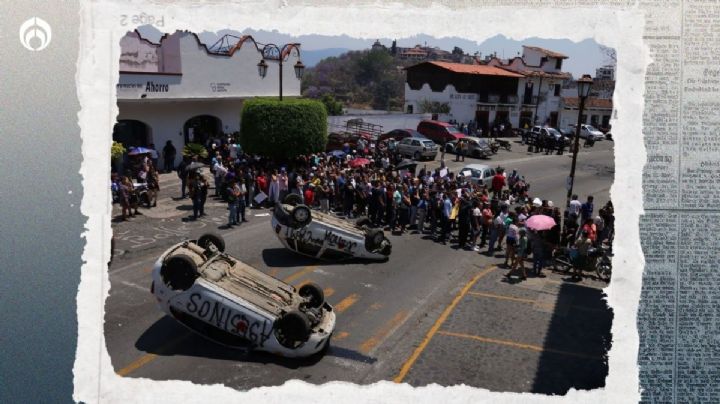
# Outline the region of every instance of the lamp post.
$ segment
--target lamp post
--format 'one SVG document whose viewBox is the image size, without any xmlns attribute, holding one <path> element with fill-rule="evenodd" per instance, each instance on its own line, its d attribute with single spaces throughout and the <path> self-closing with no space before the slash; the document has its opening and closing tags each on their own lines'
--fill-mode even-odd
<svg viewBox="0 0 720 404">
<path fill-rule="evenodd" d="M 273 60 L 278 62 L 279 72 L 279 98 L 282 102 L 283 82 L 283 70 L 282 68 L 284 60 L 288 57 L 292 49 L 295 49 L 299 53 L 299 49 L 296 44 L 286 44 L 281 47 L 274 44 L 268 44 L 263 47 L 262 51 L 263 59 L 258 64 L 258 73 L 262 78 L 266 77 L 268 65 L 265 60 Z M 297 79 L 301 79 L 303 75 L 305 66 L 299 59 L 294 66 L 295 75 Z"/>
<path fill-rule="evenodd" d="M 577 157 L 579 146 L 579 140 L 582 122 L 581 121 L 586 99 L 589 95 L 593 82 L 591 76 L 586 74 L 581 77 L 577 82 L 579 102 L 578 116 L 575 134 L 573 155 L 570 175 L 568 178 L 568 190 L 567 195 L 566 208 L 569 207 L 571 197 L 573 193 L 573 189 L 576 165 Z"/>
</svg>

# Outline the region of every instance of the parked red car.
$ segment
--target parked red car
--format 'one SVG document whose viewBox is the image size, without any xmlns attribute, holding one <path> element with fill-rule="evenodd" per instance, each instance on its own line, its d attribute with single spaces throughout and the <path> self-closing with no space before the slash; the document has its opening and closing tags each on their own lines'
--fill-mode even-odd
<svg viewBox="0 0 720 404">
<path fill-rule="evenodd" d="M 429 120 L 423 120 L 418 124 L 417 131 L 429 139 L 434 141 L 436 143 L 441 145 L 451 141 L 457 140 L 466 136 L 456 128 L 454 125 L 444 122 Z"/>
</svg>

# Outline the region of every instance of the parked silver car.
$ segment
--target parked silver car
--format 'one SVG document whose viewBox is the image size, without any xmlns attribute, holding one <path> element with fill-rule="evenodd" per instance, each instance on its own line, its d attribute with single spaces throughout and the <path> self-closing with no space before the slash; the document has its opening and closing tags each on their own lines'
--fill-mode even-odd
<svg viewBox="0 0 720 404">
<path fill-rule="evenodd" d="M 467 177 L 469 176 L 471 182 L 480 185 L 485 185 L 488 187 L 492 187 L 492 179 L 496 174 L 496 170 L 488 165 L 482 164 L 469 164 L 464 167 L 460 170 L 459 174 Z"/>
<path fill-rule="evenodd" d="M 398 144 L 397 149 L 399 153 L 405 156 L 411 157 L 416 160 L 419 160 L 423 158 L 427 158 L 434 160 L 438 152 L 438 146 L 432 141 L 428 139 L 423 139 L 411 137 L 403 138 Z"/>
<path fill-rule="evenodd" d="M 445 146 L 445 151 L 448 153 L 455 153 L 458 142 L 465 142 L 466 147 L 465 152 L 466 156 L 477 158 L 488 158 L 493 154 L 490 145 L 487 140 L 476 137 L 467 136 L 461 139 L 448 142 Z"/>
</svg>

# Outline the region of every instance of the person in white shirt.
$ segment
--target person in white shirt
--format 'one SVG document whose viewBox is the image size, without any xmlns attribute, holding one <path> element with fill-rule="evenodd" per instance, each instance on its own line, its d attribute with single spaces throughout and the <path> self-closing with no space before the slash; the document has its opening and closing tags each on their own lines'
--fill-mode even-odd
<svg viewBox="0 0 720 404">
<path fill-rule="evenodd" d="M 582 204 L 578 199 L 578 195 L 574 194 L 576 195 L 572 195 L 572 200 L 571 200 L 567 209 L 568 219 L 574 221 L 577 225 L 577 219 L 578 219 Z"/>
</svg>

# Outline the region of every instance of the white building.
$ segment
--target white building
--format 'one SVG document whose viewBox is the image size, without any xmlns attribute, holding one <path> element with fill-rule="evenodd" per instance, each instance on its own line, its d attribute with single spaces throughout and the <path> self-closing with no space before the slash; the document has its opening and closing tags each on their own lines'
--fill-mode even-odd
<svg viewBox="0 0 720 404">
<path fill-rule="evenodd" d="M 241 37 L 229 50 L 218 52 L 210 51 L 193 33 L 181 32 L 163 36 L 159 43 L 149 42 L 136 31 L 127 34 L 121 41 L 120 76 L 117 86 L 117 99 L 119 110 L 118 121 L 113 134 L 113 139 L 121 142 L 126 146 L 147 146 L 153 142 L 160 151 L 167 141 L 172 141 L 178 151 L 177 164 L 181 157 L 179 151 L 188 142 L 203 143 L 212 138 L 239 131 L 241 110 L 245 99 L 261 96 L 277 97 L 279 93 L 279 73 L 277 61 L 265 59 L 268 73 L 263 77 L 259 76 L 258 65 L 263 58 L 262 47 L 249 36 Z M 295 75 L 294 66 L 299 59 L 299 44 L 292 44 L 284 56 L 282 86 L 284 97 L 300 97 L 300 80 Z"/>
<path fill-rule="evenodd" d="M 609 80 L 614 81 L 615 79 L 615 66 L 613 65 L 607 65 L 596 69 L 595 79 L 598 80 Z"/>
<path fill-rule="evenodd" d="M 558 125 L 561 106 L 563 84 L 572 79 L 571 74 L 561 71 L 563 62 L 568 56 L 538 47 L 523 46 L 523 55 L 507 61 L 492 57 L 486 61 L 471 65 L 454 63 L 428 62 L 406 68 L 407 74 L 405 94 L 405 108 L 408 113 L 424 112 L 419 108 L 425 100 L 446 103 L 450 106 L 450 116 L 459 122 L 475 121 L 484 131 L 496 124 L 504 123 L 516 127 L 527 127 L 537 124 Z"/>
<path fill-rule="evenodd" d="M 555 128 L 558 124 L 563 85 L 572 80 L 572 74 L 562 71 L 563 61 L 568 58 L 566 55 L 539 47 L 523 45 L 522 56 L 505 61 L 494 57 L 487 62 L 488 65 L 498 67 L 522 74 L 524 78 L 519 82 L 518 94 L 520 105 L 520 111 L 518 117 L 517 126 L 522 127 L 536 125 L 548 125 Z"/>
</svg>

